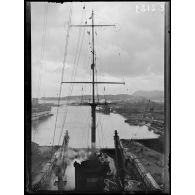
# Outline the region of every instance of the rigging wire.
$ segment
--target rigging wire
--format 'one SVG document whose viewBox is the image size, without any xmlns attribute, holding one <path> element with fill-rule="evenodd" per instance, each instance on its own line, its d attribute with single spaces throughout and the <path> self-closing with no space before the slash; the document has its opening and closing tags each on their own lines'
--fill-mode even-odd
<svg viewBox="0 0 195 195">
<path fill-rule="evenodd" d="M 81 98 L 81 103 L 85 102 L 86 100 L 84 98 L 84 93 L 86 85 L 82 85 L 81 91 L 82 89 Z M 88 55 L 90 56 L 92 55 L 89 55 L 90 51 L 89 53 L 88 51 L 84 58 L 83 63 L 84 64 L 88 64 L 87 59 L 88 61 Z M 85 50 L 88 50 L 89 48 L 87 43 L 90 41 L 86 40 L 85 45 Z M 85 24 L 87 22 L 86 20 Z"/>
<path fill-rule="evenodd" d="M 54 132 L 52 142 L 51 159 L 53 155 L 53 148 L 55 136 L 57 123 L 58 116 L 59 110 L 60 101 L 62 88 L 62 83 L 64 75 L 64 70 L 66 62 L 68 47 L 69 39 L 70 27 L 72 16 L 72 4 L 71 2 L 69 13 L 68 25 L 66 39 L 65 45 L 64 56 L 62 69 L 61 78 L 60 86 L 59 90 L 58 103 L 56 117 L 55 121 Z"/>
<path fill-rule="evenodd" d="M 99 53 L 99 58 L 97 55 L 97 62 L 99 69 L 99 73 L 100 75 L 103 79 L 103 81 L 105 77 L 103 67 L 101 60 L 101 55 L 102 57 L 101 52 L 101 51 L 97 46 L 97 50 L 96 48 L 98 55 Z M 103 92 L 104 98 L 106 102 L 105 89 L 105 85 L 103 85 L 103 90 L 104 88 Z M 98 43 L 99 41 L 99 40 L 97 35 L 96 33 L 97 38 L 96 39 Z"/>
<path fill-rule="evenodd" d="M 96 66 L 95 68 L 96 78 L 97 79 L 98 76 L 97 68 L 96 67 L 98 67 L 99 67 L 99 72 L 101 76 L 102 74 L 102 78 L 104 78 L 104 73 L 102 65 L 100 60 L 101 58 L 102 57 L 98 57 L 97 54 L 100 56 L 101 56 L 101 52 L 99 48 L 97 46 L 96 52 L 97 50 L 96 57 Z M 104 139 L 107 139 L 103 136 L 102 123 L 102 118 L 100 115 L 98 123 L 99 128 L 100 126 L 99 131 L 99 140 L 101 136 L 102 137 L 101 140 L 101 145 L 103 148 L 103 144 L 105 146 L 107 145 L 107 141 Z M 98 86 L 97 84 L 96 90 L 97 89 L 98 98 L 99 100 Z M 103 91 L 105 102 L 106 100 L 106 99 L 104 91 Z M 98 38 L 96 38 L 97 40 L 97 42 L 99 42 Z M 103 86 L 105 90 L 105 85 L 103 85 Z M 98 37 L 97 34 L 96 32 L 96 37 Z M 98 81 L 96 80 L 96 82 Z"/>
<path fill-rule="evenodd" d="M 68 107 L 69 106 L 66 106 L 66 110 L 64 119 L 61 132 L 62 132 L 64 128 L 67 115 L 68 111 Z M 68 97 L 68 101 L 69 103 L 70 98 L 72 94 L 73 88 L 74 85 L 72 84 L 70 88 L 70 93 Z M 77 59 L 77 62 L 75 72 L 73 77 L 74 78 L 70 80 L 74 81 L 75 80 L 76 72 L 78 65 L 79 60 L 78 61 Z M 62 133 L 61 134 L 59 140 L 58 144 L 59 142 L 60 144 L 60 141 Z M 79 59 L 80 55 L 79 56 L 78 58 Z M 69 104 L 67 102 L 67 105 Z"/>
<path fill-rule="evenodd" d="M 96 126 L 96 130 L 98 138 L 99 138 L 99 143 L 101 149 L 103 146 L 104 140 L 102 131 L 101 118 L 101 116 L 99 116 L 98 119 Z M 97 55 L 95 52 L 95 65 L 96 63 L 95 70 L 95 80 L 97 83 L 98 79 L 98 73 L 97 68 L 99 64 L 99 60 L 98 62 L 97 58 L 98 60 Z M 97 97 L 97 101 L 99 102 L 100 100 L 98 86 L 99 88 L 98 84 L 95 84 Z M 102 135 L 102 139 L 101 137 L 100 135 Z M 96 35 L 97 37 L 97 32 Z"/>
<path fill-rule="evenodd" d="M 100 133 L 100 128 L 98 128 L 100 123 L 101 123 L 101 116 L 98 117 L 99 121 L 98 119 L 96 126 L 96 130 L 98 135 L 99 141 L 99 145 L 101 149 L 103 144 L 102 141 L 103 143 L 103 139 L 99 138 L 102 136 L 100 136 L 101 132 Z M 95 65 L 96 63 L 95 70 L 95 78 L 96 84 L 98 82 L 98 78 L 97 67 L 97 55 L 95 51 Z M 99 102 L 100 101 L 98 89 L 98 84 L 95 85 L 96 87 L 97 101 Z M 96 34 L 97 36 L 97 33 Z"/>
<path fill-rule="evenodd" d="M 102 50 L 101 50 L 97 47 L 98 52 L 99 56 L 97 57 L 98 67 L 100 67 L 99 72 L 102 76 L 103 78 L 105 77 L 103 67 L 101 60 L 101 55 L 102 57 L 101 53 L 102 55 Z M 115 122 L 112 116 L 110 114 L 111 123 L 113 130 L 114 128 L 114 126 L 116 126 Z M 106 136 L 103 136 L 103 132 L 102 125 L 103 121 L 100 125 L 101 125 L 102 135 L 103 140 L 106 142 L 106 146 L 107 145 Z M 103 93 L 105 101 L 106 101 L 106 97 L 105 90 L 106 88 L 104 84 L 103 88 L 104 86 L 103 91 Z M 125 83 L 125 72 L 123 76 L 123 80 Z M 118 52 L 119 57 L 121 57 L 121 52 Z M 97 41 L 99 41 L 98 36 L 97 37 Z"/>
<path fill-rule="evenodd" d="M 99 95 L 98 90 L 98 86 L 97 81 L 98 83 L 97 76 L 97 70 L 95 66 L 95 79 L 96 85 L 95 83 L 96 88 L 97 100 L 99 103 Z"/>
<path fill-rule="evenodd" d="M 71 81 L 74 81 L 76 76 L 77 69 L 80 57 L 82 47 L 84 38 L 84 31 L 81 37 L 81 29 L 79 29 L 79 34 L 77 42 L 76 53 L 73 64 L 74 64 L 73 72 L 72 73 L 71 77 Z M 69 88 L 69 93 L 67 102 L 65 110 L 66 110 L 64 120 L 62 126 L 60 135 L 58 143 L 59 144 L 61 139 L 63 130 L 64 130 L 65 122 L 67 117 L 68 109 L 68 104 L 70 100 L 70 98 L 72 94 L 74 84 L 71 84 Z M 83 16 L 85 9 L 83 9 L 81 19 L 81 25 L 83 21 Z M 86 18 L 86 13 L 85 16 Z"/>
</svg>

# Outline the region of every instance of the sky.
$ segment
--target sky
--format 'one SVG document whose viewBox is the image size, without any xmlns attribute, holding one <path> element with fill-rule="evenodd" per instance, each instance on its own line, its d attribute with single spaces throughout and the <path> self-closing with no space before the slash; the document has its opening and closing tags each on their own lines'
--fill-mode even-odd
<svg viewBox="0 0 195 195">
<path fill-rule="evenodd" d="M 95 47 L 96 57 L 97 81 L 114 81 L 125 82 L 125 85 L 99 85 L 95 92 L 102 94 L 131 94 L 138 90 L 164 90 L 164 17 L 163 2 L 93 2 L 53 3 L 31 2 L 31 25 L 32 79 L 32 97 L 53 96 L 57 96 L 59 92 L 66 43 L 67 45 L 67 54 L 64 71 L 63 81 L 71 81 L 74 67 L 77 67 L 74 81 L 90 81 L 91 77 L 91 48 L 91 28 L 81 28 L 75 27 L 70 29 L 69 39 L 67 44 L 66 40 L 70 7 L 72 7 L 72 11 L 71 24 L 91 24 L 91 11 L 94 10 L 94 18 L 95 24 L 113 24 L 117 26 L 113 27 L 97 27 L 95 30 Z M 91 85 L 74 85 L 72 95 L 79 95 L 91 93 Z M 62 96 L 70 95 L 70 86 L 65 83 L 62 87 Z"/>
</svg>

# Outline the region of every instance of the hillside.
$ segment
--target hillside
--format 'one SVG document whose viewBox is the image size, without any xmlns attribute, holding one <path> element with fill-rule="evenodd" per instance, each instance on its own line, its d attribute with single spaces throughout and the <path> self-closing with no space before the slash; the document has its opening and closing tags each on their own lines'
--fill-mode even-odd
<svg viewBox="0 0 195 195">
<path fill-rule="evenodd" d="M 140 90 L 141 91 L 137 91 L 132 94 L 133 96 L 142 97 L 147 98 L 145 99 L 150 99 L 154 101 L 164 101 L 164 92 L 159 90 L 148 91 L 144 91 Z"/>
<path fill-rule="evenodd" d="M 100 95 L 96 96 L 96 99 L 102 100 L 113 101 L 127 101 L 133 102 L 142 101 L 146 99 L 142 97 L 137 97 L 132 95 L 124 94 L 118 94 L 116 95 Z M 70 96 L 62 97 L 61 100 L 66 100 L 77 101 L 81 101 L 81 97 L 84 101 L 89 101 L 87 100 L 91 99 L 91 95 L 83 95 L 83 97 L 81 96 Z M 41 100 L 56 100 L 59 98 L 55 97 L 42 97 Z"/>
<path fill-rule="evenodd" d="M 145 101 L 143 100 L 149 99 L 154 101 L 163 102 L 164 100 L 164 93 L 163 91 L 159 91 L 155 90 L 157 91 L 137 91 L 130 95 L 129 94 L 125 94 L 109 95 L 100 95 L 96 96 L 96 99 L 103 100 L 106 98 L 107 101 L 121 101 L 136 102 Z M 78 96 L 71 96 L 61 97 L 61 100 L 81 101 L 82 98 L 85 101 L 87 101 L 91 99 L 91 95 L 86 95 L 80 96 L 80 95 Z M 42 97 L 41 100 L 58 100 L 58 98 L 56 97 Z"/>
</svg>

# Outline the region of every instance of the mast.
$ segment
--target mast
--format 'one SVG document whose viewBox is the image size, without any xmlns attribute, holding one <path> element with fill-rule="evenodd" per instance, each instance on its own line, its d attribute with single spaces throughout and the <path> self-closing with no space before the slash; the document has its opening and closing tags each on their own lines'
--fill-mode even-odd
<svg viewBox="0 0 195 195">
<path fill-rule="evenodd" d="M 95 56 L 94 39 L 94 13 L 92 9 L 92 26 L 91 24 L 92 28 L 92 63 L 91 67 L 92 71 L 92 96 L 91 113 L 92 117 L 91 134 L 91 147 L 93 151 L 96 147 L 96 111 L 95 94 L 95 82 L 94 84 L 95 76 Z"/>
<path fill-rule="evenodd" d="M 94 73 L 95 69 L 94 71 L 95 67 L 95 56 L 94 41 L 94 13 L 92 9 L 92 66 L 91 64 L 92 72 L 92 76 L 93 74 L 92 79 L 92 95 L 93 103 L 95 103 L 95 92 L 94 81 L 94 77 L 95 77 Z"/>
<path fill-rule="evenodd" d="M 95 101 L 95 84 L 126 84 L 123 82 L 95 82 L 95 58 L 94 35 L 94 28 L 97 27 L 101 27 L 116 26 L 114 25 L 95 25 L 94 22 L 94 13 L 92 9 L 92 16 L 91 14 L 92 24 L 90 25 L 86 25 L 88 24 L 82 25 L 70 25 L 70 27 L 91 27 L 92 35 L 92 62 L 91 66 L 92 74 L 92 81 L 90 82 L 78 81 L 80 82 L 60 82 L 68 84 L 66 83 L 87 84 L 92 84 L 92 102 L 88 104 L 91 106 L 91 115 L 92 119 L 91 130 L 91 147 L 93 151 L 96 149 L 96 106 L 102 104 Z"/>
</svg>

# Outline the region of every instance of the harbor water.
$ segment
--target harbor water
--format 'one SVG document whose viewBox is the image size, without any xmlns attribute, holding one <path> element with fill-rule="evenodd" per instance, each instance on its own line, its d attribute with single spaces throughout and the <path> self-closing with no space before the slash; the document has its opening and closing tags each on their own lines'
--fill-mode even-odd
<svg viewBox="0 0 195 195">
<path fill-rule="evenodd" d="M 32 129 L 31 133 L 32 137 L 32 141 L 40 145 L 52 145 L 54 140 L 54 145 L 61 144 L 66 130 L 68 131 L 70 138 L 69 143 L 69 147 L 76 148 L 87 148 L 91 146 L 91 110 L 90 106 L 69 106 L 63 105 L 59 107 L 52 107 L 53 116 L 51 116 L 42 120 L 32 121 Z M 124 122 L 125 118 L 119 114 L 113 113 L 106 115 L 102 113 L 96 113 L 96 142 L 98 148 L 114 148 L 114 141 L 113 137 L 114 135 L 114 131 L 117 130 L 120 137 L 120 139 L 132 139 L 134 138 L 139 139 L 156 138 L 159 136 L 150 130 L 149 131 L 147 126 L 132 126 Z M 58 112 L 57 123 L 56 121 L 57 110 L 58 108 Z"/>
</svg>

